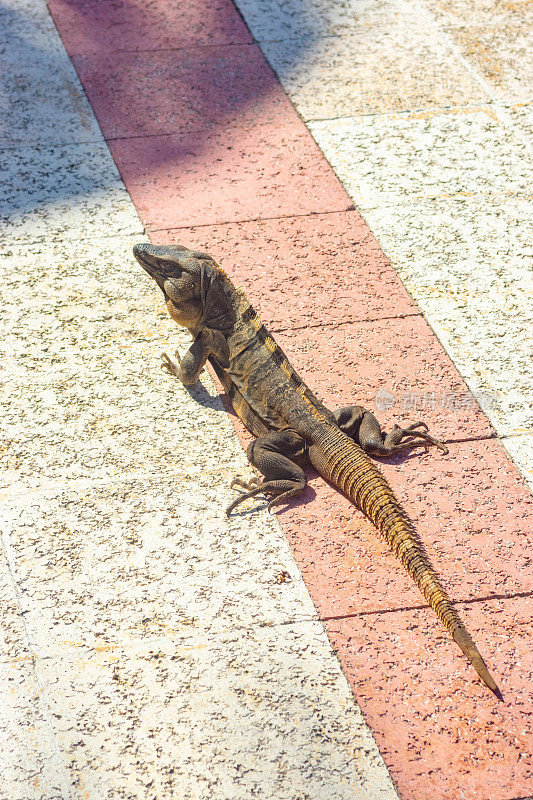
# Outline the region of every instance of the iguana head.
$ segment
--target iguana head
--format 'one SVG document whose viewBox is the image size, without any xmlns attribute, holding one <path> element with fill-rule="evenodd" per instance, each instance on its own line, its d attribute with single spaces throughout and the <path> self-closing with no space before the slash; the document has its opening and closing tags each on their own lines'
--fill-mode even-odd
<svg viewBox="0 0 533 800">
<path fill-rule="evenodd" d="M 134 246 L 133 252 L 136 259 L 163 291 L 168 312 L 177 323 L 191 330 L 197 330 L 212 321 L 210 317 L 223 313 L 223 291 L 216 291 L 216 287 L 222 288 L 227 279 L 224 273 L 209 255 L 178 245 L 169 245 L 157 246 L 143 243 Z"/>
</svg>

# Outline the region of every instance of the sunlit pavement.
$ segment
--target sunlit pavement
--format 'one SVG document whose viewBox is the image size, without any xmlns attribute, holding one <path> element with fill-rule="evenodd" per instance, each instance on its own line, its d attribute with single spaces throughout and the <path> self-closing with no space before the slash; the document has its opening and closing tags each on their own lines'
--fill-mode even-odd
<svg viewBox="0 0 533 800">
<path fill-rule="evenodd" d="M 3 498 L 0 798 L 236 798 L 514 800 L 532 795 L 530 686 L 531 496 L 522 476 L 531 477 L 531 278 L 527 268 L 531 65 L 524 4 L 375 1 L 350 6 L 307 0 L 239 0 L 240 14 L 231 3 L 52 0 L 49 11 L 42 0 L 3 0 L 0 4 L 2 89 L 0 224 L 3 301 L 5 472 Z M 332 407 L 361 401 L 387 422 L 424 419 L 450 446 L 449 456 L 424 451 L 383 466 L 503 690 L 504 704 L 488 694 L 373 530 L 342 497 L 312 474 L 306 495 L 273 517 L 259 504 L 226 520 L 232 476 L 250 474 L 239 439 L 209 375 L 190 393 L 158 368 L 160 351 L 188 346 L 131 255 L 131 245 L 147 237 L 156 242 L 177 242 L 208 250 L 247 293 L 301 374 Z"/>
</svg>

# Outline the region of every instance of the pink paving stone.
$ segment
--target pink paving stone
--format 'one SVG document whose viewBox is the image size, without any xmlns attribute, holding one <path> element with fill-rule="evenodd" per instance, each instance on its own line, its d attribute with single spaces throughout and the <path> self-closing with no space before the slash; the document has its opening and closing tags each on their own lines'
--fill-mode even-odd
<svg viewBox="0 0 533 800">
<path fill-rule="evenodd" d="M 376 320 L 329 327 L 277 332 L 276 339 L 300 375 L 330 408 L 359 403 L 372 411 L 390 428 L 392 423 L 400 421 L 408 422 L 425 421 L 436 436 L 446 440 L 492 435 L 492 429 L 486 417 L 470 395 L 460 375 L 423 318 L 418 315 L 390 320 Z M 388 409 L 379 404 L 379 397 L 383 403 L 394 403 Z M 267 314 L 265 309 L 264 320 L 268 327 Z M 378 395 L 379 391 L 391 394 Z"/>
<path fill-rule="evenodd" d="M 48 0 L 49 7 L 69 54 L 101 52 L 116 52 L 120 50 L 155 50 L 195 45 L 245 43 L 252 41 L 249 32 L 231 0 L 163 0 L 80 0 Z"/>
<path fill-rule="evenodd" d="M 330 211 L 342 211 L 351 207 L 351 200 L 337 180 L 319 149 L 296 115 L 292 121 L 277 125 L 269 124 L 247 128 L 229 128 L 179 135 L 116 140 L 109 142 L 110 149 L 134 203 L 148 230 L 211 224 Z"/>
<path fill-rule="evenodd" d="M 533 707 L 531 700 L 531 598 L 507 598 L 460 606 L 460 612 L 502 689 L 504 702 L 499 702 L 477 677 L 472 668 L 446 633 L 437 634 L 430 610 L 365 615 L 326 623 L 329 635 L 357 700 L 372 731 L 402 800 L 508 800 L 526 797 L 532 791 Z"/>
<path fill-rule="evenodd" d="M 497 439 L 452 445 L 448 457 L 431 452 L 426 456 L 412 456 L 402 462 L 381 463 L 382 470 L 411 519 L 453 600 L 465 600 L 533 591 L 532 551 L 533 498 Z M 361 611 L 380 611 L 425 605 L 424 598 L 373 526 L 335 489 L 311 472 L 309 490 L 289 506 L 277 513 L 321 617 L 341 616 Z M 440 625 L 435 617 L 435 635 Z"/>
<path fill-rule="evenodd" d="M 394 316 L 418 313 L 416 308 L 361 216 L 355 211 L 336 213 L 156 232 L 151 237 L 154 243 L 175 243 L 206 251 L 222 266 L 237 286 L 244 290 L 271 330 Z M 317 338 L 328 334 L 318 330 Z"/>
<path fill-rule="evenodd" d="M 74 63 L 105 137 L 120 137 L 174 133 L 235 125 L 243 126 L 267 122 L 281 122 L 294 119 L 293 108 L 258 47 L 253 44 L 230 47 L 186 48 L 178 50 L 100 53 L 74 57 Z"/>
</svg>

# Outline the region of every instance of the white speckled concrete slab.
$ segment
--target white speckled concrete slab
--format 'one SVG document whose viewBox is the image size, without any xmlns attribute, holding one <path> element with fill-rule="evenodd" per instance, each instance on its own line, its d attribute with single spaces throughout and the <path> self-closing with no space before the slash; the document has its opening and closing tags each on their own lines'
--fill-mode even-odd
<svg viewBox="0 0 533 800">
<path fill-rule="evenodd" d="M 36 0 L 8 0 L 0 5 L 0 28 L 2 35 L 0 42 L 0 145 L 33 144 L 55 144 L 90 141 L 103 142 L 101 132 L 69 58 L 63 47 L 45 4 Z"/>
<path fill-rule="evenodd" d="M 7 43 L 0 52 L 0 145 L 29 144 L 44 142 L 59 144 L 73 142 L 102 141 L 101 132 L 81 87 L 72 64 L 64 51 L 37 49 L 34 44 L 7 37 Z M 39 115 L 35 114 L 35 106 L 39 106 Z"/>
<path fill-rule="evenodd" d="M 69 481 L 63 490 L 46 490 L 5 499 L 0 509 L 6 534 L 10 540 L 21 607 L 33 646 L 43 658 L 60 654 L 69 642 L 77 641 L 80 647 L 95 647 L 111 638 L 119 642 L 134 641 L 178 631 L 222 631 L 313 618 L 315 613 L 285 539 L 273 517 L 265 512 L 252 516 L 244 511 L 227 519 L 224 508 L 232 497 L 226 473 L 208 469 L 195 476 L 125 476 L 123 480 L 98 483 Z M 209 438 L 198 438 L 198 446 L 209 447 Z"/>
<path fill-rule="evenodd" d="M 0 609 L 2 622 L 0 631 L 0 797 L 6 800 L 32 800 L 67 797 L 67 776 L 60 759 L 50 722 L 48 711 L 42 704 L 41 686 L 35 670 L 33 657 L 28 645 L 24 619 L 20 614 L 12 578 L 6 558 L 6 541 L 4 538 L 0 555 Z"/>
<path fill-rule="evenodd" d="M 484 411 L 499 434 L 505 436 L 524 432 L 533 428 L 533 385 L 531 371 L 533 352 L 531 345 L 531 320 L 517 319 L 513 309 L 519 307 L 520 295 L 517 289 L 509 303 L 509 292 L 498 309 L 493 305 L 488 314 L 486 296 L 470 297 L 466 300 L 459 298 L 433 299 L 425 298 L 420 300 L 420 306 L 429 319 L 435 332 L 446 350 L 451 356 L 472 392 L 479 397 Z"/>
<path fill-rule="evenodd" d="M 92 630 L 91 607 L 107 604 L 97 571 L 92 570 L 94 596 L 88 596 L 88 608 L 78 616 L 92 635 L 80 635 L 71 618 L 71 602 L 55 606 L 55 627 L 48 628 L 48 614 L 43 617 L 30 583 L 22 580 L 21 591 L 24 617 L 13 591 L 12 576 L 20 577 L 15 556 L 10 570 L 2 556 L 0 564 L 0 599 L 2 614 L 2 650 L 0 654 L 0 758 L 0 797 L 12 800 L 47 800 L 88 797 L 101 800 L 113 797 L 204 797 L 247 798 L 255 795 L 298 800 L 304 796 L 313 799 L 395 800 L 396 796 L 387 771 L 335 658 L 323 659 L 329 646 L 321 623 L 311 621 L 271 627 L 260 625 L 218 633 L 199 629 L 192 620 L 167 618 L 164 592 L 155 616 L 143 597 L 129 609 L 123 606 L 124 586 L 117 582 L 107 616 Z M 61 571 L 67 588 L 69 548 L 64 549 L 67 536 L 60 534 L 56 553 L 63 552 L 63 567 L 55 558 L 42 585 L 44 597 Z M 71 594 L 81 590 L 71 578 Z M 121 613 L 133 614 L 125 620 Z"/>
<path fill-rule="evenodd" d="M 517 133 L 521 135 L 531 148 L 533 145 L 533 103 L 524 103 L 520 102 L 514 104 L 506 109 Z"/>
<path fill-rule="evenodd" d="M 487 101 L 487 95 L 466 68 L 454 58 L 453 50 L 428 21 L 424 12 L 416 9 L 409 13 L 385 13 L 370 21 L 364 21 L 344 36 L 313 39 L 297 39 L 260 43 L 271 65 L 277 72 L 297 109 L 305 120 L 335 118 L 361 113 L 384 112 L 431 106 L 444 106 Z M 426 100 L 431 88 L 431 101 Z"/>
<path fill-rule="evenodd" d="M 503 439 L 503 443 L 506 448 L 518 467 L 533 491 L 533 459 L 530 457 L 533 450 L 533 432 L 519 436 L 514 436 Z"/>
<path fill-rule="evenodd" d="M 400 206 L 405 203 L 433 198 L 486 198 L 491 205 L 509 196 L 530 195 L 533 171 L 525 143 L 508 128 L 491 106 L 446 109 L 439 113 L 435 110 L 364 116 L 310 123 L 310 130 L 352 197 L 362 211 L 386 205 Z"/>
<path fill-rule="evenodd" d="M 0 54 L 11 52 L 16 53 L 18 47 L 18 52 L 23 53 L 25 48 L 34 48 L 34 52 L 43 52 L 63 54 L 64 50 L 55 25 L 49 13 L 45 2 L 41 0 L 2 0 L 0 7 L 0 28 L 3 34 L 0 40 Z M 40 113 L 36 109 L 36 116 Z"/>
<path fill-rule="evenodd" d="M 451 40 L 456 43 L 462 56 L 474 65 L 490 87 L 495 96 L 503 100 L 524 101 L 533 99 L 533 18 L 528 19 L 506 24 L 473 24 L 469 19 L 462 25 L 443 25 Z M 518 4 L 508 3 L 509 6 Z"/>
<path fill-rule="evenodd" d="M 123 235 L 143 232 L 143 228 L 121 180 L 106 144 L 89 143 L 68 145 L 0 148 L 0 168 L 4 177 L 0 188 L 0 246 L 5 247 L 16 243 L 98 236 L 105 234 Z"/>
<path fill-rule="evenodd" d="M 398 7 L 398 0 L 338 0 L 332 3 L 325 0 L 238 0 L 236 3 L 256 39 L 261 43 L 286 39 L 304 37 L 308 39 L 349 33 L 362 19 L 378 16 L 384 9 L 387 13 L 391 8 Z"/>
<path fill-rule="evenodd" d="M 425 0 L 426 4 L 439 21 L 455 26 L 462 27 L 466 24 L 480 25 L 478 24 L 491 25 L 516 24 L 523 22 L 533 22 L 533 10 L 528 0 L 517 0 L 517 2 L 501 2 L 501 0 L 476 0 L 476 3 L 468 6 L 469 14 L 465 16 L 465 7 L 464 0 Z"/>
<path fill-rule="evenodd" d="M 371 227 L 381 231 L 382 245 L 394 260 L 402 279 L 412 294 L 434 296 L 460 291 L 487 292 L 492 289 L 523 288 L 526 294 L 531 288 L 531 257 L 533 253 L 533 221 L 528 218 L 530 200 L 519 197 L 510 197 L 499 203 L 487 203 L 478 198 L 460 200 L 448 199 L 407 203 L 368 210 L 365 215 Z"/>
<path fill-rule="evenodd" d="M 337 662 L 322 659 L 328 644 L 321 623 L 311 622 L 290 626 L 233 631 L 224 635 L 202 632 L 181 633 L 130 643 L 109 642 L 98 649 L 71 646 L 61 659 L 43 659 L 36 664 L 48 695 L 58 743 L 66 757 L 71 781 L 93 800 L 106 800 L 111 797 L 158 798 L 232 798 L 246 800 L 254 796 L 284 800 L 388 800 L 396 796 L 374 743 L 353 700 Z"/>
</svg>

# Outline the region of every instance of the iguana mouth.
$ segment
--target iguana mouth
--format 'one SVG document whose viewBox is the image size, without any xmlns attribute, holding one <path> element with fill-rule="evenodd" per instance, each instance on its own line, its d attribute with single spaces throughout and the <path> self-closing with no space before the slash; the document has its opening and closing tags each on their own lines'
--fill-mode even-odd
<svg viewBox="0 0 533 800">
<path fill-rule="evenodd" d="M 148 273 L 152 277 L 164 277 L 164 273 L 162 269 L 162 262 L 155 251 L 157 249 L 149 244 L 142 243 L 134 246 L 133 251 L 135 257 L 138 262 Z"/>
<path fill-rule="evenodd" d="M 141 243 L 133 246 L 133 252 L 136 259 L 149 275 L 153 277 L 159 276 L 163 278 L 168 277 L 171 272 L 175 277 L 178 270 L 185 271 L 190 271 L 180 264 L 182 254 L 189 252 L 187 248 L 179 245 L 167 246 L 163 245 L 159 246 L 146 243 Z"/>
</svg>

